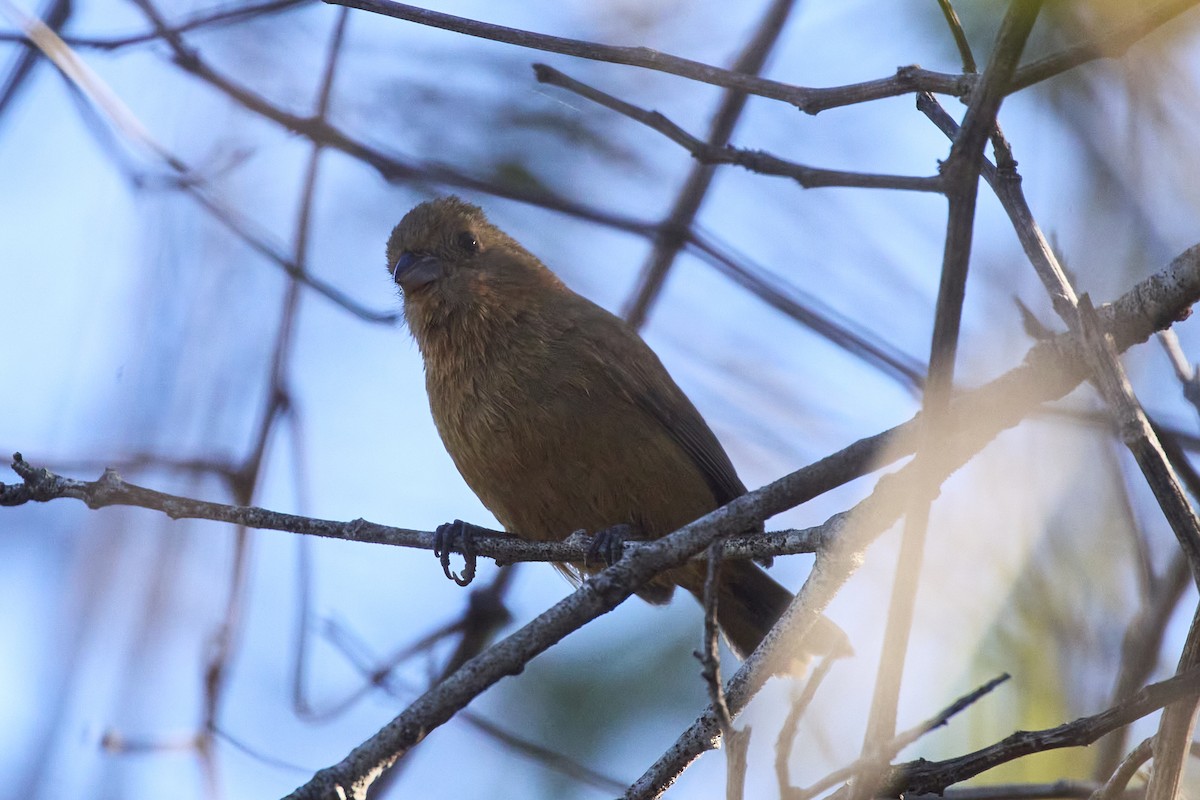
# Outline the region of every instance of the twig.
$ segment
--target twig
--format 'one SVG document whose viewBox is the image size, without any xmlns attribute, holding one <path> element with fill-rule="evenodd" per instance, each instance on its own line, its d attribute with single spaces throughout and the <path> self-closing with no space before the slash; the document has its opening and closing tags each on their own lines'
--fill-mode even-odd
<svg viewBox="0 0 1200 800">
<path fill-rule="evenodd" d="M 984 158 L 980 172 L 1003 205 L 1027 257 L 1045 288 L 1055 310 L 1071 329 L 1076 328 L 1076 307 L 1078 299 L 1070 282 L 1035 220 L 1023 194 L 1020 177 L 1014 170 L 999 170 Z M 960 128 L 931 94 L 919 94 L 916 105 L 948 138 L 957 139 Z"/>
<path fill-rule="evenodd" d="M 782 159 L 765 152 L 737 148 L 730 146 L 716 147 L 690 134 L 658 112 L 648 111 L 614 97 L 570 77 L 547 65 L 538 63 L 533 65 L 538 81 L 563 88 L 639 122 L 657 131 L 681 146 L 700 162 L 710 165 L 726 164 L 740 166 L 755 173 L 791 178 L 804 188 L 837 187 L 877 188 L 929 192 L 942 192 L 942 176 L 906 176 L 851 172 L 811 167 Z"/>
<path fill-rule="evenodd" d="M 12 103 L 31 74 L 38 61 L 37 49 L 31 49 L 19 55 L 16 62 L 0 87 L 0 119 L 12 107 Z M 72 13 L 72 0 L 53 0 L 41 21 L 47 29 L 57 34 L 61 31 Z"/>
<path fill-rule="evenodd" d="M 989 681 L 956 701 L 924 722 L 898 734 L 874 752 L 865 754 L 851 763 L 830 773 L 803 790 L 793 790 L 784 795 L 785 800 L 809 800 L 839 783 L 857 777 L 878 776 L 879 772 L 888 766 L 896 755 L 931 731 L 948 723 L 949 719 L 988 694 L 1011 677 L 1006 673 Z"/>
<path fill-rule="evenodd" d="M 1133 749 L 1120 763 L 1101 789 L 1097 790 L 1092 796 L 1091 800 L 1116 800 L 1126 789 L 1129 783 L 1144 763 L 1153 756 L 1154 737 L 1148 737 Z"/>
<path fill-rule="evenodd" d="M 976 73 L 978 70 L 968 41 L 958 16 L 949 0 L 938 0 L 938 4 L 949 27 L 962 61 L 964 73 Z"/>
<path fill-rule="evenodd" d="M 791 785 L 789 762 L 790 753 L 794 750 L 795 742 L 799 729 L 799 723 L 815 696 L 817 690 L 828 674 L 836 660 L 833 655 L 823 657 L 817 663 L 798 697 L 794 698 L 777 740 L 775 750 L 775 770 L 781 798 L 785 796 Z"/>
<path fill-rule="evenodd" d="M 693 654 L 701 664 L 701 674 L 708 691 L 710 702 L 716 710 L 722 733 L 727 737 L 733 733 L 733 723 L 724 695 L 720 666 L 717 617 L 721 560 L 723 556 L 722 542 L 717 541 L 708 547 L 706 574 L 703 596 L 704 619 L 702 648 Z"/>
<path fill-rule="evenodd" d="M 913 67 L 899 70 L 895 78 L 829 89 L 819 89 L 800 87 L 717 67 L 643 47 L 614 46 L 543 34 L 482 22 L 387 0 L 325 0 L 332 3 L 467 35 L 539 50 L 610 63 L 648 68 L 702 82 L 790 103 L 809 113 L 841 105 L 892 96 L 922 88 L 930 91 L 964 96 L 969 90 L 969 82 L 960 76 L 933 72 Z"/>
<path fill-rule="evenodd" d="M 107 470 L 97 481 L 78 481 L 29 464 L 19 453 L 14 454 L 13 468 L 24 481 L 19 484 L 0 484 L 0 507 L 68 498 L 81 500 L 92 509 L 121 505 L 159 511 L 174 519 L 203 519 L 230 523 L 258 529 L 273 530 L 358 542 L 433 551 L 435 544 L 435 533 L 388 526 L 360 519 L 342 522 L 272 511 L 258 507 L 223 504 L 159 492 L 125 481 L 113 470 Z M 579 534 L 557 542 L 539 542 L 480 528 L 473 539 L 477 554 L 504 564 L 531 561 L 582 563 L 589 552 L 590 538 Z M 725 557 L 750 558 L 813 552 L 821 546 L 820 532 L 816 529 L 733 535 L 725 541 Z M 853 444 L 844 458 L 866 467 L 868 449 Z M 826 460 L 805 468 L 814 482 L 828 480 Z M 625 543 L 623 557 L 636 553 L 648 543 L 630 539 Z"/>
</svg>

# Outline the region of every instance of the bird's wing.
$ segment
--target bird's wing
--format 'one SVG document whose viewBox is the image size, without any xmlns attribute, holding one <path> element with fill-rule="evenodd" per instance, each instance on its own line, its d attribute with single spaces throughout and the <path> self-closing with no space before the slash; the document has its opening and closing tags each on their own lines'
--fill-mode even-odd
<svg viewBox="0 0 1200 800">
<path fill-rule="evenodd" d="M 579 302 L 575 309 L 576 330 L 585 336 L 595 357 L 605 363 L 606 368 L 600 371 L 616 383 L 616 390 L 661 426 L 669 436 L 698 468 L 712 492 L 717 505 L 723 505 L 746 492 L 726 452 L 698 411 L 670 376 L 658 358 L 645 342 L 619 318 L 583 298 L 576 296 Z"/>
<path fill-rule="evenodd" d="M 700 471 L 712 492 L 718 505 L 723 505 L 746 492 L 728 456 L 714 434 L 694 406 L 673 381 L 662 367 L 655 363 L 661 371 L 661 378 L 645 380 L 641 387 L 632 391 L 636 404 L 663 426 L 670 437 L 687 455 Z"/>
</svg>

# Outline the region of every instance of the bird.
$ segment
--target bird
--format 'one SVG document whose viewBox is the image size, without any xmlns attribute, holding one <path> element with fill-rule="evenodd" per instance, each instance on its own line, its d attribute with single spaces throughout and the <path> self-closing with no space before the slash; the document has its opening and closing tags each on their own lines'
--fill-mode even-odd
<svg viewBox="0 0 1200 800">
<path fill-rule="evenodd" d="M 402 296 L 404 318 L 422 356 L 430 410 L 440 437 L 462 477 L 507 532 L 536 541 L 560 540 L 575 532 L 626 532 L 645 539 L 663 536 L 744 494 L 746 489 L 716 436 L 649 346 L 624 320 L 575 292 L 533 254 L 489 221 L 481 208 L 451 195 L 417 204 L 393 229 L 387 243 L 388 269 Z M 794 597 L 751 560 L 728 559 L 721 564 L 715 615 L 732 651 L 742 659 L 752 653 Z M 637 594 L 653 604 L 667 603 L 678 585 L 702 600 L 706 573 L 705 563 L 694 561 L 651 579 Z M 807 655 L 845 654 L 849 644 L 839 627 L 824 617 L 808 638 Z M 558 565 L 577 581 L 590 566 Z"/>
</svg>

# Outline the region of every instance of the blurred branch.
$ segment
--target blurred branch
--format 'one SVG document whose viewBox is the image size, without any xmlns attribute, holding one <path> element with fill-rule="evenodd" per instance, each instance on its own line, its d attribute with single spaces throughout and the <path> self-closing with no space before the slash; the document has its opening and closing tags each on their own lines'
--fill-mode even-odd
<svg viewBox="0 0 1200 800">
<path fill-rule="evenodd" d="M 1094 60 L 1121 57 L 1133 45 L 1175 17 L 1197 5 L 1200 0 L 1164 0 L 1139 13 L 1130 20 L 1088 40 L 1031 63 L 1018 70 L 1008 88 L 1009 93 L 1016 92 Z"/>
<path fill-rule="evenodd" d="M 940 794 L 950 786 L 1000 765 L 1031 754 L 1062 748 L 1087 746 L 1106 734 L 1158 710 L 1180 699 L 1194 697 L 1200 692 L 1200 668 L 1145 687 L 1127 700 L 1093 716 L 1084 717 L 1055 727 L 1036 731 L 1019 731 L 994 744 L 971 753 L 942 761 L 932 762 L 922 759 L 893 767 L 880 793 L 885 796 L 910 795 L 925 793 Z"/>
<path fill-rule="evenodd" d="M 1092 795 L 1093 800 L 1114 800 L 1124 793 L 1129 783 L 1145 762 L 1152 757 L 1154 748 L 1154 737 L 1148 737 L 1136 746 L 1117 766 L 1102 788 Z"/>
<path fill-rule="evenodd" d="M 764 269 L 747 265 L 745 257 L 735 257 L 708 235 L 694 230 L 689 242 L 698 257 L 707 262 L 722 274 L 776 310 L 838 347 L 895 380 L 911 391 L 920 389 L 924 383 L 924 366 L 889 343 L 857 329 L 854 322 L 843 318 L 812 295 Z"/>
<path fill-rule="evenodd" d="M 283 12 L 297 9 L 306 5 L 315 5 L 316 0 L 271 0 L 258 4 L 239 6 L 229 6 L 195 13 L 167 29 L 172 33 L 177 34 L 229 24 L 243 23 L 251 19 L 270 16 Z M 143 33 L 112 37 L 90 37 L 63 35 L 63 40 L 72 47 L 112 51 L 135 45 L 154 42 L 162 39 L 162 34 L 156 30 Z M 0 42 L 29 43 L 23 33 L 0 31 Z"/>
<path fill-rule="evenodd" d="M 781 798 L 791 784 L 789 765 L 789 755 L 794 749 L 800 721 L 809 708 L 817 690 L 827 676 L 835 661 L 835 656 L 827 655 L 816 664 L 798 697 L 794 697 L 788 714 L 780 730 L 775 747 L 775 772 Z"/>
<path fill-rule="evenodd" d="M 38 54 L 34 48 L 19 54 L 13 67 L 0 88 L 0 119 L 4 116 L 11 107 L 13 102 L 31 74 L 38 60 Z M 71 0 L 53 0 L 41 20 L 47 29 L 56 33 L 62 30 L 73 10 Z M 20 40 L 25 40 L 23 34 Z"/>
<path fill-rule="evenodd" d="M 621 314 L 634 329 L 640 329 L 645 322 L 649 309 L 659 294 L 667 275 L 683 246 L 712 183 L 715 170 L 710 164 L 694 163 L 669 212 L 662 222 L 651 251 L 640 272 L 637 285 Z M 778 39 L 797 0 L 771 0 L 755 32 L 732 65 L 733 70 L 740 73 L 757 75 L 762 69 L 768 56 Z M 746 105 L 748 94 L 734 89 L 726 89 L 722 94 L 719 105 L 710 123 L 706 144 L 721 148 L 728 143 Z"/>
<path fill-rule="evenodd" d="M 375 312 L 354 301 L 335 287 L 308 273 L 259 233 L 254 232 L 250 221 L 208 194 L 204 180 L 169 150 L 156 140 L 127 106 L 111 89 L 65 42 L 38 20 L 24 16 L 7 4 L 7 13 L 18 17 L 27 36 L 38 48 L 89 101 L 122 136 L 167 166 L 176 176 L 178 187 L 195 200 L 217 220 L 253 250 L 334 303 L 365 321 L 393 323 L 399 316 L 393 312 Z M 160 27 L 165 38 L 170 39 L 171 33 L 156 13 L 147 12 Z"/>
<path fill-rule="evenodd" d="M 991 57 L 977 85 L 942 170 L 944 191 L 949 204 L 943 257 L 920 426 L 920 440 L 914 463 L 923 468 L 926 461 L 935 461 L 949 427 L 946 415 L 953 389 L 962 312 L 971 255 L 979 179 L 984 160 L 982 149 L 997 126 L 997 118 L 1006 88 L 1041 9 L 1042 0 L 1012 0 L 998 33 Z M 908 649 L 932 503 L 939 492 L 941 471 L 930 471 L 930 482 L 918 481 L 906 513 L 872 703 L 863 743 L 863 756 L 871 756 L 895 736 L 898 703 Z M 864 799 L 876 784 L 870 775 L 857 784 L 851 797 Z"/>
<path fill-rule="evenodd" d="M 782 796 L 784 800 L 808 800 L 826 791 L 841 782 L 856 778 L 861 781 L 865 777 L 877 775 L 879 770 L 888 766 L 897 754 L 930 732 L 947 724 L 951 718 L 981 699 L 1012 676 L 1005 673 L 989 681 L 956 701 L 929 719 L 895 736 L 876 752 L 862 757 L 820 779 L 805 789 L 790 789 Z M 877 788 L 873 785 L 866 789 L 872 791 Z"/>
<path fill-rule="evenodd" d="M 708 165 L 731 164 L 760 174 L 792 178 L 804 188 L 833 187 L 878 188 L 930 192 L 943 191 L 941 176 L 908 176 L 862 173 L 816 168 L 784 160 L 765 152 L 725 146 L 714 146 L 691 135 L 661 114 L 634 106 L 576 80 L 547 65 L 538 63 L 533 65 L 538 81 L 561 87 L 650 127 L 680 145 L 702 163 Z"/>
</svg>

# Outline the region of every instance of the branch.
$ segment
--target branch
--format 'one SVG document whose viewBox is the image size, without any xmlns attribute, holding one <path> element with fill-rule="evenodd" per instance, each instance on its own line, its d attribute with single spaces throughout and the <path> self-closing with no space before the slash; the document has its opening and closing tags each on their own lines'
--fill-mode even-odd
<svg viewBox="0 0 1200 800">
<path fill-rule="evenodd" d="M 0 484 L 0 507 L 72 497 L 94 508 L 116 505 L 131 505 L 160 511 L 174 518 L 208 519 L 258 528 L 429 550 L 434 549 L 433 533 L 386 526 L 360 519 L 338 522 L 270 511 L 265 509 L 206 502 L 160 492 L 128 483 L 110 469 L 96 482 L 78 481 L 30 466 L 17 455 L 14 466 L 24 483 L 13 485 Z M 1010 409 L 1003 422 L 1010 426 L 1042 403 L 1059 398 L 1075 387 L 1084 377 L 1082 349 L 1070 333 L 1062 333 L 1038 343 L 1027 353 L 1023 365 L 976 389 L 959 393 L 950 407 L 956 430 L 966 430 L 972 420 L 986 419 L 998 409 Z M 1200 298 L 1200 248 L 1199 244 L 1176 257 L 1165 269 L 1141 281 L 1115 302 L 1098 309 L 1101 327 L 1113 336 L 1116 347 L 1122 351 L 1190 314 L 1190 306 Z M 915 419 L 854 443 L 775 482 L 782 499 L 774 499 L 766 517 L 809 500 L 914 452 Z M 587 549 L 584 537 L 571 537 L 561 542 L 530 542 L 496 532 L 494 536 L 476 536 L 478 554 L 506 563 L 521 561 L 583 561 Z M 746 557 L 815 551 L 822 543 L 815 529 L 729 537 L 724 548 L 727 556 Z M 630 554 L 643 545 L 629 542 L 624 553 Z"/>
<path fill-rule="evenodd" d="M 576 591 L 456 671 L 423 695 L 386 726 L 334 766 L 317 772 L 313 779 L 289 796 L 293 800 L 305 798 L 361 798 L 380 774 L 437 727 L 449 720 L 474 698 L 506 676 L 520 673 L 529 661 L 572 632 L 621 603 L 656 574 L 682 564 L 720 538 L 751 527 L 793 503 L 786 478 L 742 496 L 669 535 L 655 541 L 603 571 L 586 579 Z"/>
<path fill-rule="evenodd" d="M 1195 697 L 1200 691 L 1200 667 L 1141 689 L 1126 701 L 1097 714 L 1054 727 L 1037 731 L 1019 731 L 990 746 L 962 756 L 937 762 L 931 762 L 921 759 L 891 768 L 889 779 L 880 793 L 884 796 L 897 796 L 901 794 L 932 793 L 941 794 L 947 787 L 1000 765 L 1030 754 L 1068 747 L 1078 747 L 1090 745 L 1102 736 L 1183 698 Z"/>
<path fill-rule="evenodd" d="M 975 87 L 977 76 L 935 72 L 915 66 L 900 67 L 893 76 L 844 86 L 824 88 L 801 87 L 717 67 L 642 47 L 614 46 L 536 33 L 487 23 L 386 0 L 324 0 L 331 3 L 475 37 L 592 60 L 646 68 L 789 103 L 807 113 L 816 114 L 828 109 L 922 91 L 967 98 Z M 1120 55 L 1131 45 L 1200 0 L 1169 0 L 1124 24 L 1115 27 L 1089 41 L 1073 46 L 1018 71 L 1005 93 L 1012 93 L 1096 59 Z"/>
<path fill-rule="evenodd" d="M 692 167 L 677 195 L 648 256 L 640 270 L 636 287 L 622 309 L 621 316 L 635 329 L 641 328 L 679 253 L 686 243 L 686 234 L 691 232 L 697 215 L 712 185 L 715 169 L 708 165 L 696 163 Z M 795 0 L 771 0 L 754 33 L 733 63 L 732 69 L 737 72 L 756 75 L 761 72 L 795 5 Z M 706 142 L 714 147 L 727 144 L 746 106 L 748 94 L 728 88 L 723 93 L 719 104 L 710 122 Z"/>
<path fill-rule="evenodd" d="M 997 118 L 1006 88 L 1041 9 L 1041 0 L 1013 0 L 1000 28 L 989 63 L 982 74 L 943 169 L 944 187 L 949 206 L 941 274 L 930 350 L 928 378 L 922 405 L 921 441 L 915 461 L 935 460 L 948 426 L 945 417 L 953 389 L 959 336 L 971 253 L 983 146 L 997 126 Z M 894 736 L 899 698 L 912 625 L 931 507 L 940 483 L 940 471 L 930 469 L 930 483 L 917 482 L 906 516 L 895 572 L 875 690 L 864 738 L 863 753 L 869 754 Z M 874 783 L 868 776 L 857 785 L 853 798 L 864 798 Z"/>
<path fill-rule="evenodd" d="M 80 500 L 93 509 L 115 506 L 130 506 L 159 511 L 174 519 L 201 519 L 229 523 L 256 529 L 273 530 L 358 542 L 433 551 L 435 547 L 435 533 L 377 524 L 363 519 L 341 522 L 273 511 L 257 507 L 210 502 L 157 491 L 125 481 L 115 470 L 107 469 L 97 481 L 82 481 L 64 477 L 44 468 L 34 468 L 16 452 L 12 466 L 24 482 L 19 484 L 0 484 L 0 507 L 68 498 Z M 500 565 L 522 562 L 560 562 L 583 563 L 589 554 L 591 539 L 581 531 L 561 541 L 543 542 L 523 539 L 512 534 L 478 528 L 472 544 L 477 555 L 494 559 Z M 819 528 L 734 535 L 725 541 L 722 554 L 729 558 L 754 558 L 814 552 L 821 546 Z M 648 543 L 630 539 L 624 543 L 623 558 L 637 553 Z"/>
<path fill-rule="evenodd" d="M 979 700 L 1012 677 L 1005 673 L 962 697 L 929 719 L 895 736 L 872 753 L 864 755 L 847 765 L 829 774 L 802 790 L 790 789 L 784 796 L 785 800 L 808 800 L 826 791 L 839 783 L 859 775 L 874 775 L 882 768 L 887 766 L 896 755 L 929 732 L 948 723 L 949 719 Z"/>
<path fill-rule="evenodd" d="M 766 152 L 742 149 L 727 145 L 716 146 L 695 137 L 658 112 L 648 111 L 614 97 L 574 79 L 547 65 L 538 63 L 533 65 L 538 81 L 561 87 L 650 127 L 680 145 L 696 159 L 705 165 L 736 165 L 760 174 L 792 178 L 804 188 L 833 187 L 877 188 L 932 192 L 942 192 L 941 176 L 904 176 L 863 173 L 816 168 L 785 160 Z"/>
</svg>

